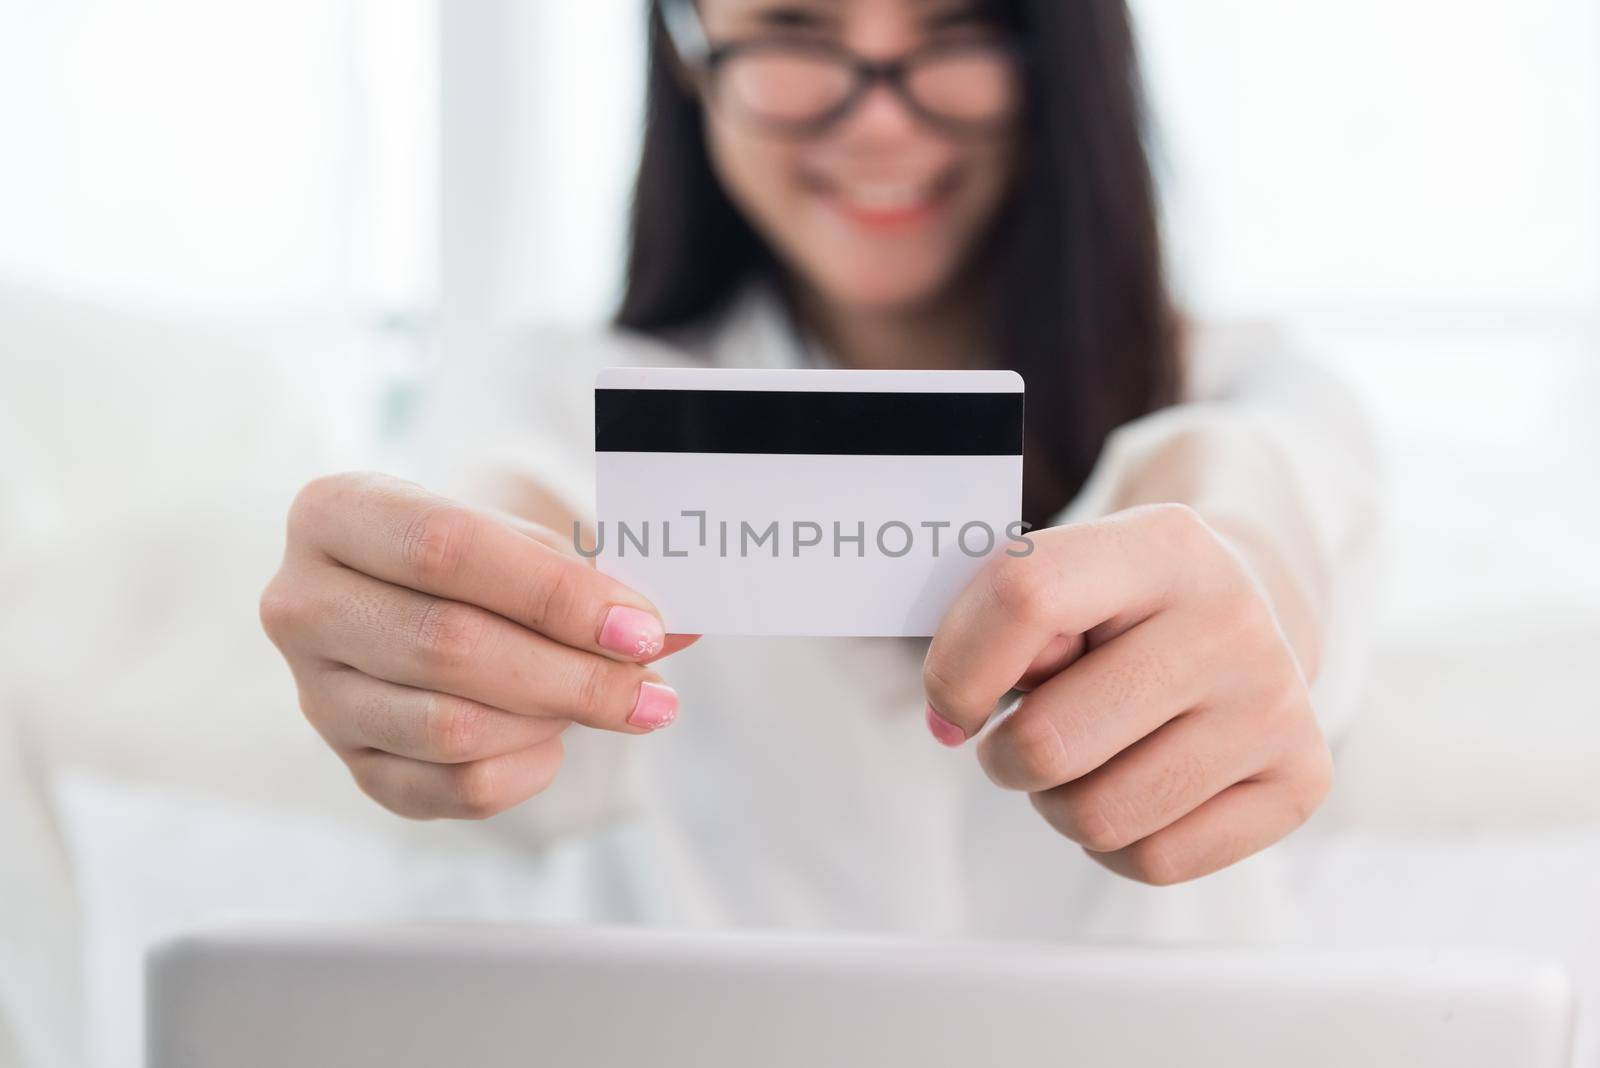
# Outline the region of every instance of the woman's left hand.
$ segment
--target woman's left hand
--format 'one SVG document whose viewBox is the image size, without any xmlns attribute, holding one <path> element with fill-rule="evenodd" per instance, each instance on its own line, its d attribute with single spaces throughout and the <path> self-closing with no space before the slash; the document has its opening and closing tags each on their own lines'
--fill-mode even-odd
<svg viewBox="0 0 1600 1068">
<path fill-rule="evenodd" d="M 1000 556 L 966 589 L 943 621 L 924 662 L 929 727 L 942 743 L 959 746 L 981 729 L 1008 690 L 1025 690 L 1025 697 L 981 739 L 977 753 L 989 777 L 1002 787 L 1027 792 L 1046 821 L 1109 869 L 1142 882 L 1163 886 L 1199 877 L 1234 863 L 1291 833 L 1319 806 L 1331 786 L 1332 756 L 1311 707 L 1306 681 L 1265 594 L 1237 553 L 1189 507 L 1158 504 L 1030 535 L 1034 550 L 1024 557 Z"/>
</svg>

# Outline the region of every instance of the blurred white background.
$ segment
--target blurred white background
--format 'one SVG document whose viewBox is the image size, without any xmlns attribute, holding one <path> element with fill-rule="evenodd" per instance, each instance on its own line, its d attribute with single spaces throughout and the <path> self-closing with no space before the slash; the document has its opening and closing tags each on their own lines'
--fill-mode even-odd
<svg viewBox="0 0 1600 1068">
<path fill-rule="evenodd" d="M 138 952 L 147 936 L 216 907 L 361 913 L 371 888 L 287 875 L 262 856 L 348 857 L 378 824 L 297 720 L 291 684 L 255 624 L 255 597 L 276 565 L 282 514 L 296 486 L 322 471 L 397 463 L 426 370 L 509 322 L 601 322 L 616 296 L 642 82 L 642 0 L 0 0 L 0 638 L 0 716 L 70 773 L 53 785 L 87 912 L 91 1051 L 98 1064 L 135 1063 Z M 1370 405 L 1387 461 L 1389 563 L 1371 625 L 1378 655 L 1368 710 L 1349 743 L 1320 851 L 1306 860 L 1309 909 L 1325 907 L 1330 941 L 1481 941 L 1566 955 L 1583 977 L 1599 977 L 1600 767 L 1600 393 L 1600 0 L 1211 0 L 1139 0 L 1177 274 L 1183 301 L 1200 316 L 1270 318 L 1351 379 Z M 394 912 L 559 913 L 582 895 L 557 858 L 523 870 L 495 858 L 450 878 L 401 847 L 383 862 L 408 868 L 417 888 Z M 317 831 L 284 821 L 298 805 Z M 175 858 L 163 880 L 149 850 Z"/>
</svg>

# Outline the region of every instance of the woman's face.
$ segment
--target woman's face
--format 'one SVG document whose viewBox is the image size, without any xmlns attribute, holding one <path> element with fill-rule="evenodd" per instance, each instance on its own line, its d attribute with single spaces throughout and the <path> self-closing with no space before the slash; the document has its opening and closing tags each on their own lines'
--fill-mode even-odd
<svg viewBox="0 0 1600 1068">
<path fill-rule="evenodd" d="M 988 126 L 982 134 L 952 133 L 923 120 L 887 85 L 877 82 L 846 116 L 821 131 L 800 136 L 751 121 L 751 114 L 730 102 L 731 65 L 723 69 L 723 93 L 706 92 L 709 151 L 727 193 L 800 281 L 828 303 L 845 308 L 875 311 L 912 310 L 946 295 L 998 212 L 1017 166 L 1018 142 L 1014 122 Z M 894 60 L 923 45 L 964 45 L 994 37 L 975 0 L 700 0 L 707 35 L 718 47 L 753 38 L 827 42 L 874 61 Z M 947 66 L 930 68 L 920 87 L 929 99 L 993 112 L 1002 92 L 1020 110 L 1020 75 L 1002 84 L 995 74 L 994 54 L 953 48 Z M 741 85 L 746 93 L 779 109 L 821 90 L 815 67 L 799 62 Z"/>
</svg>

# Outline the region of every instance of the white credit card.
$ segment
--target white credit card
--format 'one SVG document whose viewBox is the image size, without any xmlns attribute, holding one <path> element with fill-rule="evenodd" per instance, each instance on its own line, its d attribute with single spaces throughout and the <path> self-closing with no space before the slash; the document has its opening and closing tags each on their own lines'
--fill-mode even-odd
<svg viewBox="0 0 1600 1068">
<path fill-rule="evenodd" d="M 596 385 L 597 541 L 598 568 L 650 598 L 673 633 L 815 636 L 931 636 L 954 599 L 993 555 L 1027 550 L 1021 539 L 1023 380 L 1009 371 L 891 371 L 617 368 L 601 370 Z"/>
</svg>

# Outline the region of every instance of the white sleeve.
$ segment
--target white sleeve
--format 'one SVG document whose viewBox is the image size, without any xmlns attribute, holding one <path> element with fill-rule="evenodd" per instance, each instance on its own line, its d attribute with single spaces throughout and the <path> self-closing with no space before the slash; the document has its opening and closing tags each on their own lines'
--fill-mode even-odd
<svg viewBox="0 0 1600 1068">
<path fill-rule="evenodd" d="M 1281 335 L 1261 327 L 1238 327 L 1202 333 L 1191 353 L 1187 402 L 1126 424 L 1112 435 L 1082 492 L 1057 521 L 1080 521 L 1113 511 L 1128 478 L 1174 447 L 1197 466 L 1195 499 L 1185 501 L 1207 519 L 1239 522 L 1268 538 L 1311 602 L 1320 625 L 1320 666 L 1311 690 L 1317 713 L 1330 739 L 1340 735 L 1354 713 L 1365 679 L 1369 606 L 1377 544 L 1379 473 L 1372 432 L 1357 400 L 1335 374 L 1294 353 Z"/>
<path fill-rule="evenodd" d="M 506 509 L 501 481 L 506 474 L 532 481 L 584 518 L 594 517 L 594 383 L 596 373 L 605 366 L 665 365 L 681 363 L 687 358 L 660 344 L 619 334 L 540 331 L 509 337 L 477 353 L 450 354 L 425 383 L 418 417 L 398 473 L 452 499 L 480 506 Z M 554 784 L 538 797 L 493 821 L 504 831 L 532 846 L 599 827 L 633 812 L 637 801 L 632 747 L 621 736 L 576 727 L 562 735 L 566 758 Z"/>
</svg>

